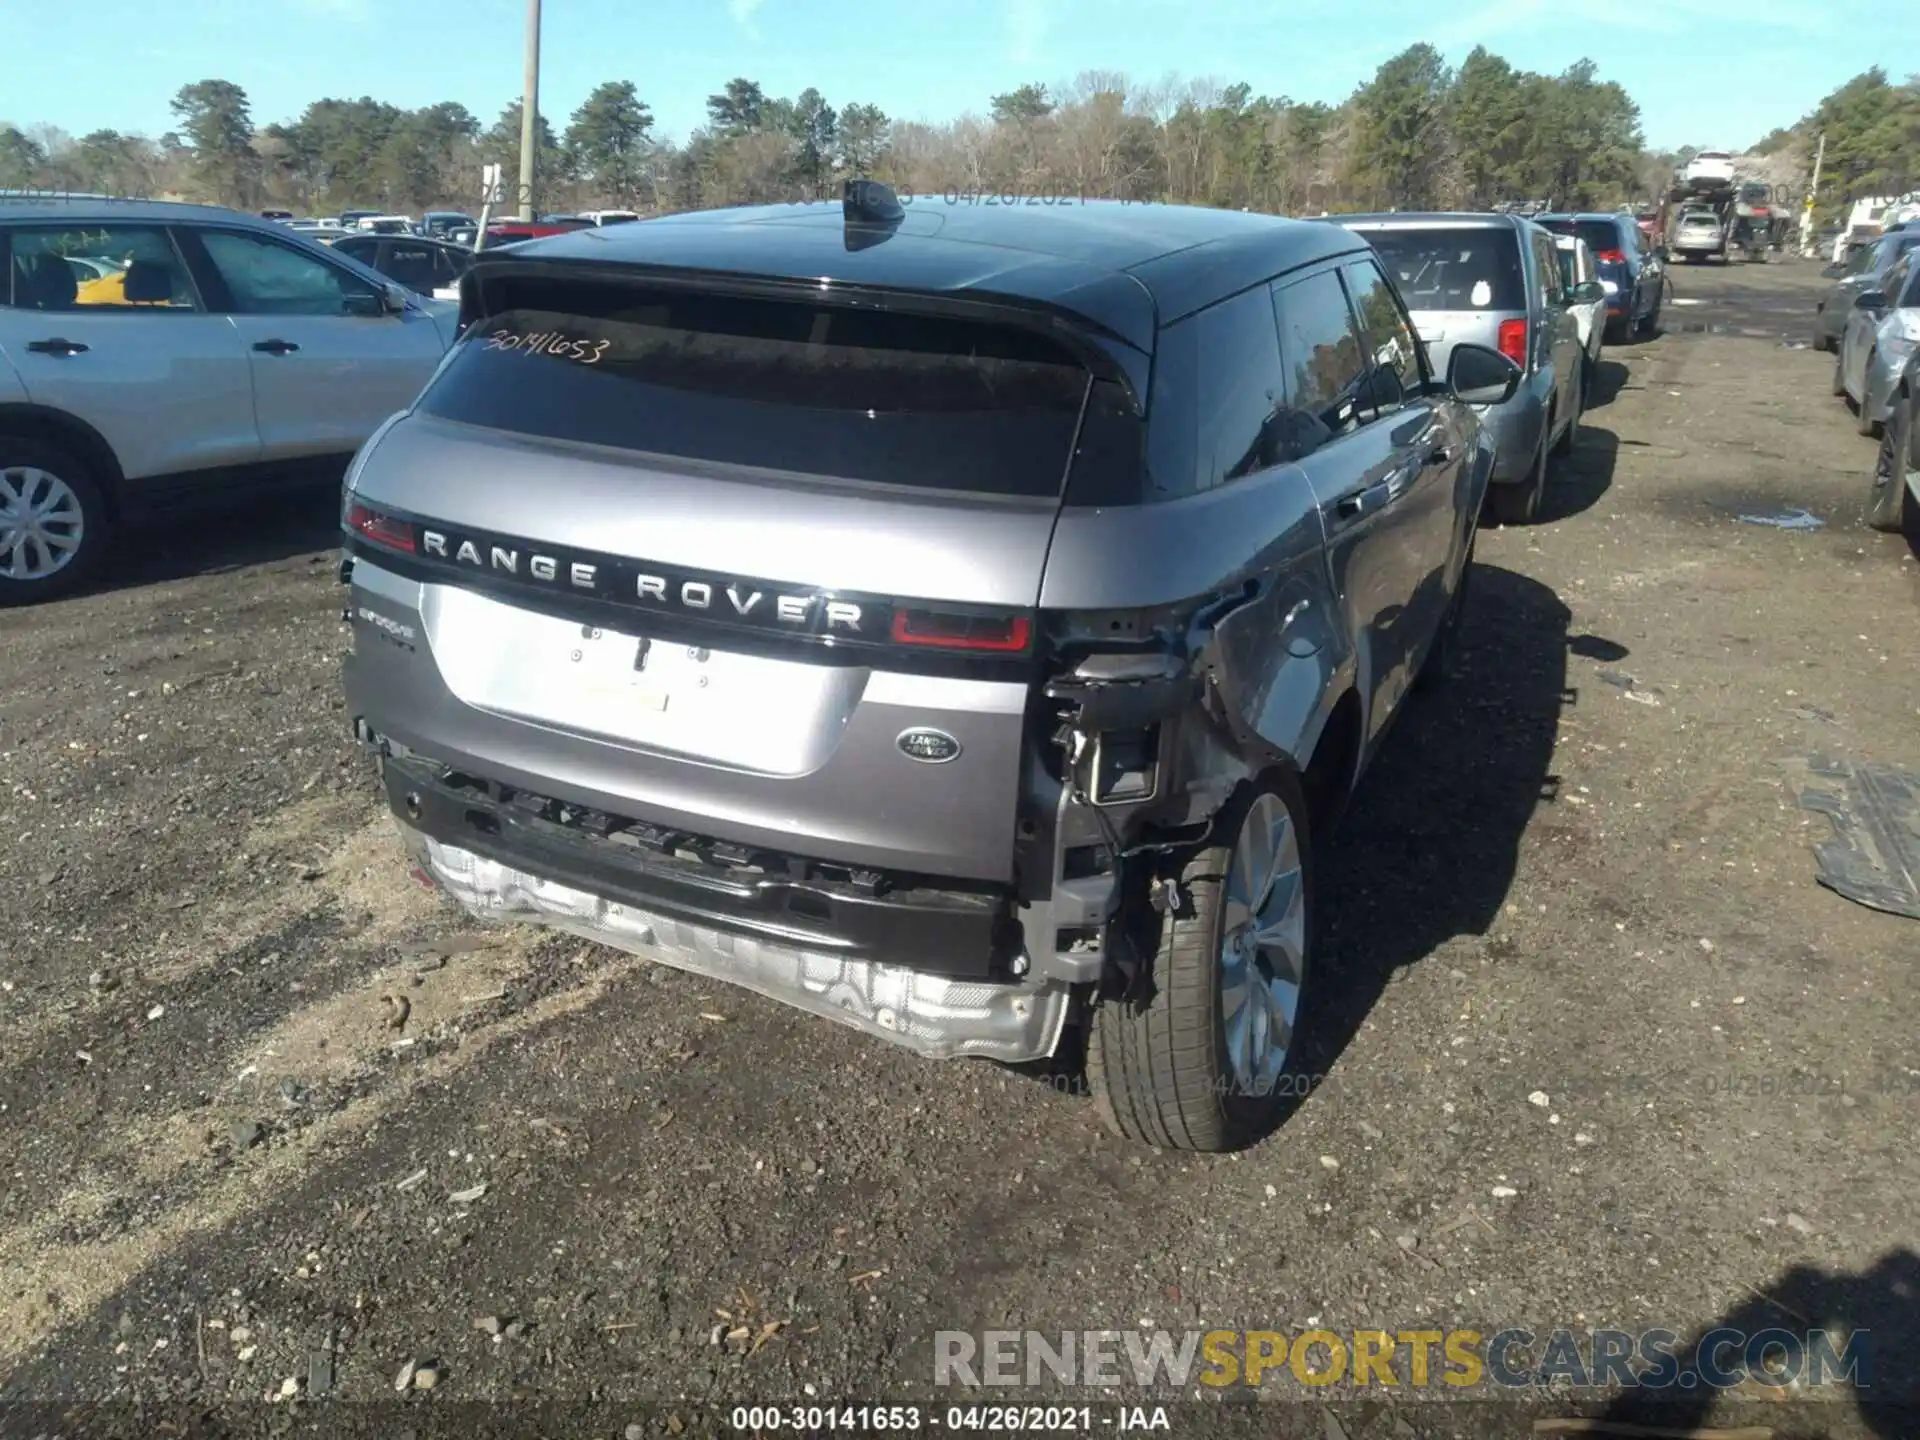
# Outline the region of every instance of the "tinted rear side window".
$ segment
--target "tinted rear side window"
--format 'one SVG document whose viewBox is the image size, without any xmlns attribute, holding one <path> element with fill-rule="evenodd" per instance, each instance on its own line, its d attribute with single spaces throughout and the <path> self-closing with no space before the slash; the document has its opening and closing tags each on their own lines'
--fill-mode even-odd
<svg viewBox="0 0 1920 1440">
<path fill-rule="evenodd" d="M 1262 286 L 1216 304 L 1160 332 L 1148 424 L 1149 499 L 1162 500 L 1211 489 L 1279 462 L 1272 444 L 1272 420 L 1281 402 L 1283 387 L 1277 333 L 1267 288 Z"/>
<path fill-rule="evenodd" d="M 1560 234 L 1574 235 L 1587 243 L 1591 251 L 1597 256 L 1604 251 L 1618 251 L 1632 244 L 1627 226 L 1611 221 L 1591 221 L 1551 220 L 1542 222 L 1548 229 Z"/>
<path fill-rule="evenodd" d="M 1384 229 L 1364 232 L 1395 281 L 1410 310 L 1509 311 L 1526 309 L 1525 290 L 1518 249 L 1512 228 L 1491 226 L 1424 229 Z"/>
<path fill-rule="evenodd" d="M 1333 438 L 1354 431 L 1362 422 L 1369 399 L 1366 359 L 1340 277 L 1328 269 L 1276 289 L 1273 296 L 1287 378 L 1283 431 L 1284 458 L 1301 459 Z"/>
<path fill-rule="evenodd" d="M 509 308 L 476 322 L 420 402 L 427 414 L 541 437 L 617 447 L 669 458 L 854 481 L 1009 497 L 1052 498 L 1060 494 L 1090 376 L 1075 358 L 1043 336 L 1012 327 L 938 317 L 583 282 L 515 278 L 504 287 Z"/>
</svg>

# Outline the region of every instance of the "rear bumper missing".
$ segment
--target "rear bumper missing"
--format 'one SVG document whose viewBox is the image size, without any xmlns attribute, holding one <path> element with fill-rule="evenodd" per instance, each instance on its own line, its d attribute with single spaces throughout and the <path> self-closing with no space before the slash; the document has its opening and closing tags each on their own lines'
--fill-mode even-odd
<svg viewBox="0 0 1920 1440">
<path fill-rule="evenodd" d="M 416 864 L 460 903 L 483 917 L 541 922 L 669 965 L 723 980 L 900 1044 L 928 1058 L 982 1057 L 1017 1063 L 1051 1055 L 1067 1019 L 1071 989 L 1057 977 L 1015 978 L 1008 963 L 1020 940 L 1002 896 L 902 884 L 898 878 L 824 875 L 808 862 L 756 853 L 747 864 L 711 863 L 686 855 L 687 844 L 635 844 L 633 832 L 595 833 L 594 817 L 556 820 L 553 810 L 413 756 L 385 755 L 380 763 L 387 796 Z"/>
<path fill-rule="evenodd" d="M 1069 1014 L 1070 990 L 1059 982 L 1001 983 L 960 979 L 838 954 L 776 943 L 649 912 L 436 840 L 401 824 L 413 860 L 463 906 L 486 918 L 535 921 L 668 965 L 732 984 L 900 1045 L 930 1059 L 974 1057 L 1014 1063 L 1044 1059 L 1054 1053 Z"/>
</svg>

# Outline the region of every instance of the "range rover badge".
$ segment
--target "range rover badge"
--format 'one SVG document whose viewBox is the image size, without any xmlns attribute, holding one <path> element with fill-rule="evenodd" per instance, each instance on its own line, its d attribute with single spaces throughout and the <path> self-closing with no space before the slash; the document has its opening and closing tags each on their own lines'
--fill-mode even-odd
<svg viewBox="0 0 1920 1440">
<path fill-rule="evenodd" d="M 896 744 L 903 753 L 913 760 L 933 764 L 946 763 L 956 758 L 961 752 L 960 743 L 952 736 L 940 730 L 921 727 L 904 731 L 897 738 Z"/>
</svg>

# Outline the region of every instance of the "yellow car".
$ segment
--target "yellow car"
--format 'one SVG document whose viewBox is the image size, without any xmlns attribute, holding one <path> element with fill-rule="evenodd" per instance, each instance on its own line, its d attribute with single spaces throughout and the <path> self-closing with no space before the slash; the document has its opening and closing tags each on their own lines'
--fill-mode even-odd
<svg viewBox="0 0 1920 1440">
<path fill-rule="evenodd" d="M 171 308 L 181 303 L 175 299 L 130 301 L 125 296 L 125 279 L 126 271 L 121 271 L 80 283 L 77 287 L 75 304 L 79 306 L 138 306 Z"/>
</svg>

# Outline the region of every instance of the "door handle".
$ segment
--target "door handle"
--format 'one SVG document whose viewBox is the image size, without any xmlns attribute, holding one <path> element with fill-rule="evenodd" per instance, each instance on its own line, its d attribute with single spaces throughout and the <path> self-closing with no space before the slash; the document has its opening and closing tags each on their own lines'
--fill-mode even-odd
<svg viewBox="0 0 1920 1440">
<path fill-rule="evenodd" d="M 255 343 L 252 350 L 277 355 L 282 355 L 296 351 L 301 347 L 296 343 L 277 338 Z"/>
<path fill-rule="evenodd" d="M 1335 504 L 1335 516 L 1341 520 L 1356 520 L 1381 509 L 1397 495 L 1397 489 L 1391 481 L 1384 481 L 1341 497 Z"/>
<path fill-rule="evenodd" d="M 1438 444 L 1427 455 L 1423 465 L 1429 467 L 1440 466 L 1449 463 L 1453 458 L 1451 450 L 1444 444 Z"/>
<path fill-rule="evenodd" d="M 60 356 L 86 352 L 89 348 L 88 344 L 72 341 L 59 336 L 48 339 L 29 342 L 26 347 L 28 352 Z"/>
</svg>

